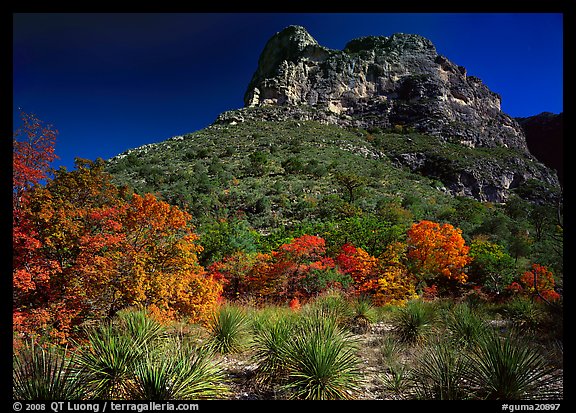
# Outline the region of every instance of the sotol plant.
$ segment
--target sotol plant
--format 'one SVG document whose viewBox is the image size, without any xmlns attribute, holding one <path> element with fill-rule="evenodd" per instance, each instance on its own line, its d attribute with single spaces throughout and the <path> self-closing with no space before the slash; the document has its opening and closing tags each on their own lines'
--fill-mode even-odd
<svg viewBox="0 0 576 413">
<path fill-rule="evenodd" d="M 283 355 L 288 372 L 286 382 L 283 388 L 287 391 L 290 398 L 297 399 L 318 400 L 341 399 L 353 399 L 359 390 L 362 376 L 359 367 L 359 360 L 356 354 L 356 345 L 351 336 L 339 327 L 333 318 L 327 318 L 310 316 L 304 319 L 295 336 L 288 342 Z"/>
<path fill-rule="evenodd" d="M 210 336 L 210 346 L 216 351 L 222 354 L 236 353 L 244 349 L 247 343 L 247 318 L 245 312 L 239 307 L 225 304 L 215 313 L 209 326 Z"/>
<path fill-rule="evenodd" d="M 425 341 L 432 329 L 436 318 L 434 307 L 430 304 L 417 300 L 410 300 L 405 307 L 401 307 L 393 314 L 392 318 L 393 330 L 401 341 L 406 343 L 413 344 Z"/>
<path fill-rule="evenodd" d="M 55 346 L 44 348 L 38 345 L 33 341 L 25 343 L 14 355 L 13 364 L 13 399 L 18 400 L 71 400 L 80 399 L 83 395 L 83 377 L 75 362 L 74 355 Z"/>
<path fill-rule="evenodd" d="M 545 399 L 553 395 L 556 387 L 559 383 L 559 378 L 555 369 L 548 364 L 545 357 L 527 342 L 512 334 L 501 338 L 496 332 L 492 332 L 484 337 L 472 351 L 470 356 L 471 368 L 467 377 L 470 384 L 477 389 L 477 395 L 482 398 L 489 399 L 507 399 L 511 400 L 530 399 Z"/>
<path fill-rule="evenodd" d="M 169 340 L 162 346 L 154 350 L 149 351 L 134 370 L 133 384 L 130 389 L 131 399 L 140 400 L 177 400 L 210 399 L 220 398 L 227 393 L 227 388 L 224 384 L 224 378 L 222 370 L 211 360 L 212 352 L 207 348 L 195 347 L 178 339 Z"/>
</svg>

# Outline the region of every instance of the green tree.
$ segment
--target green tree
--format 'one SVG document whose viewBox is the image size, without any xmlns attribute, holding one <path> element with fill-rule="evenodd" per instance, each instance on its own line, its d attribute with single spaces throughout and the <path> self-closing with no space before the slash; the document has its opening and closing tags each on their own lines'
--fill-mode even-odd
<svg viewBox="0 0 576 413">
<path fill-rule="evenodd" d="M 469 281 L 477 283 L 481 285 L 489 291 L 499 294 L 513 281 L 516 271 L 514 259 L 506 252 L 504 247 L 500 245 L 481 238 L 477 238 L 472 241 L 470 248 L 470 255 L 473 259 L 469 269 Z"/>
<path fill-rule="evenodd" d="M 347 197 L 349 203 L 353 203 L 357 196 L 359 189 L 363 188 L 366 184 L 366 178 L 351 172 L 340 172 L 335 175 L 336 182 L 341 186 L 342 190 Z"/>
</svg>

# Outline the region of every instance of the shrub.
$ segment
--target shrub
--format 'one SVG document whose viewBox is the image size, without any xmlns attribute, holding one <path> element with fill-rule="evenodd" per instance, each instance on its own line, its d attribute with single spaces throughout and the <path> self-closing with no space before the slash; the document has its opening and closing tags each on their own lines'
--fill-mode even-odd
<svg viewBox="0 0 576 413">
<path fill-rule="evenodd" d="M 370 328 L 370 324 L 374 322 L 376 318 L 376 313 L 371 301 L 368 297 L 364 296 L 359 296 L 352 301 L 352 317 L 349 323 L 353 331 L 357 333 L 364 333 L 368 332 Z"/>
<path fill-rule="evenodd" d="M 183 400 L 220 398 L 227 393 L 227 389 L 223 384 L 224 377 L 221 370 L 211 360 L 211 352 L 206 348 L 197 348 L 176 339 L 167 342 L 156 350 L 149 351 L 136 367 L 134 373 L 133 383 L 130 387 L 130 398 L 136 400 Z"/>
<path fill-rule="evenodd" d="M 145 353 L 146 342 L 142 340 L 135 340 L 129 335 L 120 331 L 111 323 L 101 324 L 88 333 L 88 343 L 81 350 L 79 361 L 85 372 L 88 389 L 88 393 L 91 397 L 107 399 L 129 398 L 130 390 L 129 386 L 130 380 L 136 367 Z"/>
<path fill-rule="evenodd" d="M 18 400 L 72 400 L 79 399 L 84 395 L 81 371 L 77 368 L 74 356 L 55 346 L 44 348 L 38 345 L 33 341 L 26 341 L 14 356 L 13 361 L 13 399 Z"/>
<path fill-rule="evenodd" d="M 529 399 L 540 399 L 549 397 L 553 394 L 554 388 L 560 382 L 554 368 L 548 365 L 544 356 L 540 353 L 527 342 L 511 335 L 500 337 L 493 331 L 480 341 L 479 345 L 473 349 L 469 357 L 471 364 L 471 369 L 467 377 L 471 385 L 477 389 L 477 396 L 484 399 L 516 400 Z"/>
<path fill-rule="evenodd" d="M 210 336 L 210 345 L 212 349 L 222 354 L 236 353 L 242 350 L 246 346 L 247 332 L 247 320 L 245 312 L 241 308 L 231 305 L 225 304 L 215 313 L 209 326 Z"/>
<path fill-rule="evenodd" d="M 358 391 L 362 373 L 359 367 L 359 360 L 356 354 L 356 344 L 347 333 L 338 326 L 334 319 L 319 316 L 305 318 L 297 333 L 287 344 L 284 355 L 287 371 L 286 383 L 281 387 L 289 393 L 289 398 L 315 400 L 340 399 L 352 399 Z"/>
<path fill-rule="evenodd" d="M 449 313 L 446 321 L 446 325 L 451 335 L 452 341 L 456 344 L 463 347 L 473 346 L 485 333 L 489 327 L 485 321 L 473 310 L 466 303 L 461 303 L 455 305 Z"/>
<path fill-rule="evenodd" d="M 468 360 L 455 348 L 446 342 L 436 342 L 420 356 L 419 363 L 414 370 L 412 375 L 414 383 L 415 396 L 420 399 L 433 400 L 455 400 L 468 398 L 469 394 L 464 381 L 468 370 Z"/>
<path fill-rule="evenodd" d="M 259 329 L 254 336 L 252 347 L 254 351 L 253 359 L 257 362 L 256 377 L 257 382 L 263 384 L 271 384 L 279 381 L 286 376 L 287 372 L 286 349 L 287 344 L 295 331 L 294 323 L 289 317 L 283 317 Z"/>
<path fill-rule="evenodd" d="M 413 344 L 424 342 L 432 329 L 436 316 L 434 311 L 434 307 L 420 300 L 411 300 L 403 307 L 397 309 L 392 318 L 393 330 L 402 342 Z"/>
</svg>

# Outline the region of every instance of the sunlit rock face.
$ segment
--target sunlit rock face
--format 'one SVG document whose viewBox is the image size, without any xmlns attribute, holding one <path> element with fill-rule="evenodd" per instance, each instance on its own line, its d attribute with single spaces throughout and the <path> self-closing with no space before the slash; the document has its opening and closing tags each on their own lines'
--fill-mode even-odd
<svg viewBox="0 0 576 413">
<path fill-rule="evenodd" d="M 471 148 L 500 148 L 512 150 L 521 155 L 506 166 L 494 160 L 479 161 L 474 169 L 464 170 L 453 168 L 453 173 L 442 177 L 447 189 L 456 194 L 470 196 L 483 201 L 504 202 L 510 191 L 530 178 L 554 185 L 559 184 L 556 175 L 538 162 L 529 152 L 523 130 L 515 120 L 501 111 L 501 98 L 478 78 L 467 74 L 467 70 L 438 54 L 432 42 L 420 35 L 399 33 L 388 36 L 372 36 L 351 40 L 343 50 L 333 50 L 322 46 L 301 26 L 290 26 L 271 37 L 265 46 L 259 59 L 258 66 L 243 98 L 247 108 L 279 108 L 260 112 L 270 120 L 289 118 L 304 120 L 310 119 L 350 127 L 417 132 L 438 137 L 438 144 L 456 144 Z M 435 176 L 425 152 L 417 155 L 398 156 L 397 160 L 412 169 Z M 237 110 L 235 116 L 254 116 L 257 111 L 253 110 L 242 115 Z M 223 113 L 219 121 L 231 115 Z"/>
<path fill-rule="evenodd" d="M 453 63 L 437 53 L 431 41 L 415 34 L 395 34 L 391 36 L 365 37 L 350 41 L 342 52 L 322 47 L 303 27 L 291 26 L 271 37 L 260 56 L 258 67 L 245 94 L 245 106 L 280 105 L 298 106 L 306 105 L 328 112 L 327 120 L 349 126 L 364 127 L 377 126 L 387 128 L 399 125 L 437 136 L 442 139 L 474 146 L 492 147 L 499 146 L 527 150 L 522 130 L 514 120 L 500 110 L 500 95 L 489 90 L 478 78 L 467 75 L 466 69 Z"/>
</svg>

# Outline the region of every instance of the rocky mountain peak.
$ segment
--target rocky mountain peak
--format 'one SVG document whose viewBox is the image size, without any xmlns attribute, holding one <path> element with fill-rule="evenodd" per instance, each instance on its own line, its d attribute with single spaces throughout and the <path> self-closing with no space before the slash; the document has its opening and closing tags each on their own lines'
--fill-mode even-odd
<svg viewBox="0 0 576 413">
<path fill-rule="evenodd" d="M 438 54 L 433 43 L 420 35 L 399 33 L 388 36 L 367 36 L 349 41 L 343 50 L 333 50 L 322 46 L 301 26 L 291 26 L 272 36 L 264 48 L 256 70 L 245 94 L 245 105 L 249 107 L 266 106 L 290 106 L 295 108 L 305 106 L 318 110 L 317 116 L 326 122 L 355 127 L 374 127 L 391 128 L 398 126 L 437 136 L 440 141 L 455 142 L 472 147 L 507 147 L 528 152 L 523 132 L 516 121 L 501 111 L 501 98 L 474 76 L 468 76 L 466 69 L 452 62 L 448 58 Z"/>
<path fill-rule="evenodd" d="M 417 34 L 396 33 L 390 36 L 368 36 L 350 40 L 342 50 L 332 50 L 321 45 L 301 26 L 290 26 L 272 36 L 265 46 L 244 97 L 245 108 L 220 114 L 215 124 L 235 124 L 250 120 L 265 121 L 312 120 L 348 128 L 404 134 L 408 142 L 406 149 L 385 155 L 414 172 L 440 180 L 451 194 L 469 196 L 482 201 L 504 202 L 513 190 L 533 180 L 558 188 L 559 184 L 557 174 L 538 161 L 530 152 L 523 129 L 515 119 L 501 111 L 501 96 L 492 91 L 477 77 L 469 75 L 466 69 L 439 54 L 431 41 Z M 410 134 L 419 134 L 437 139 L 436 153 L 412 146 Z M 442 154 L 449 147 L 464 151 L 466 163 Z"/>
</svg>

